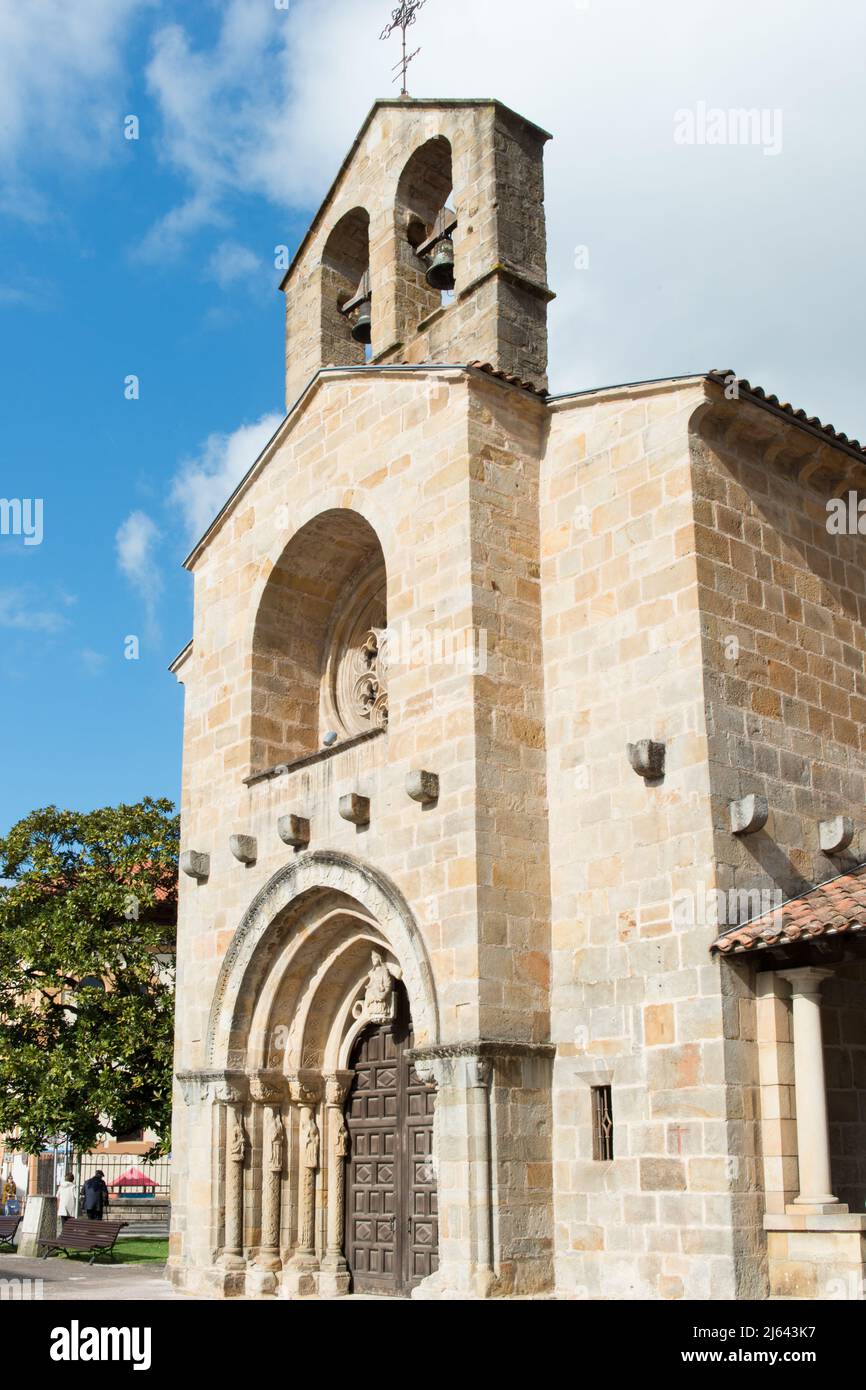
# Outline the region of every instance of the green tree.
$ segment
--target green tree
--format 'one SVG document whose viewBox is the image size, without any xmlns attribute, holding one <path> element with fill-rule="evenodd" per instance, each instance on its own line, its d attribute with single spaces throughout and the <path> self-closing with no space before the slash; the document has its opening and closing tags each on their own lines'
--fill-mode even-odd
<svg viewBox="0 0 866 1390">
<path fill-rule="evenodd" d="M 91 1148 L 99 1138 L 153 1127 L 167 1148 L 170 1122 L 179 823 L 171 801 L 146 799 L 139 804 L 79 813 L 50 807 L 32 812 L 0 840 L 0 1005 L 0 1133 L 18 1130 L 21 1151 L 35 1153 L 57 1136 L 66 1136 L 77 1149 Z"/>
</svg>

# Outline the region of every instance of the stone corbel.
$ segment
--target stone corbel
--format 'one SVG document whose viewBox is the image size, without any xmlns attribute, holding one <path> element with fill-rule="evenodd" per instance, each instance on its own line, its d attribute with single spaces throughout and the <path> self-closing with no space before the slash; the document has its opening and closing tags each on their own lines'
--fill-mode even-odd
<svg viewBox="0 0 866 1390">
<path fill-rule="evenodd" d="M 440 790 L 439 778 L 437 774 L 423 770 L 414 770 L 407 773 L 406 784 L 406 791 L 408 796 L 415 801 L 423 805 L 432 805 L 438 801 Z"/>
<path fill-rule="evenodd" d="M 280 838 L 284 843 L 297 850 L 308 848 L 311 837 L 311 827 L 309 819 L 295 814 L 289 814 L 278 818 L 278 833 Z"/>
<path fill-rule="evenodd" d="M 350 793 L 339 798 L 339 814 L 341 818 L 357 826 L 366 826 L 370 823 L 371 815 L 370 799 L 358 793 Z"/>
<path fill-rule="evenodd" d="M 844 816 L 839 816 L 831 820 L 819 822 L 819 842 L 821 850 L 828 855 L 839 854 L 848 848 L 853 840 L 855 832 L 854 822 L 851 818 Z"/>
<path fill-rule="evenodd" d="M 665 766 L 666 744 L 646 739 L 627 746 L 628 757 L 633 770 L 647 782 L 656 782 L 662 780 L 664 776 Z"/>
<path fill-rule="evenodd" d="M 729 802 L 730 822 L 732 834 L 741 835 L 756 833 L 765 827 L 769 814 L 769 807 L 767 799 L 760 795 L 752 794 L 740 800 Z"/>
<path fill-rule="evenodd" d="M 257 859 L 257 840 L 253 836 L 238 834 L 230 835 L 230 849 L 233 856 L 241 863 L 248 867 L 255 864 Z"/>
<path fill-rule="evenodd" d="M 210 872 L 210 855 L 204 852 L 189 850 L 182 853 L 180 857 L 180 866 L 181 872 L 199 882 L 203 882 L 208 879 Z"/>
</svg>

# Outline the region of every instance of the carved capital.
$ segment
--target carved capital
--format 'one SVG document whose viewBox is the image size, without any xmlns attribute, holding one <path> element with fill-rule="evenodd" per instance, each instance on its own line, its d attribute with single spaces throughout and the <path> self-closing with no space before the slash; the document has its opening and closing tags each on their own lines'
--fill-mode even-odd
<svg viewBox="0 0 866 1390">
<path fill-rule="evenodd" d="M 259 1103 L 274 1106 L 279 1106 L 285 1098 L 287 1090 L 286 1080 L 280 1073 L 271 1071 L 260 1071 L 250 1078 L 250 1091 L 252 1099 Z"/>
<path fill-rule="evenodd" d="M 320 1073 L 309 1069 L 302 1069 L 288 1077 L 291 1102 L 302 1107 L 315 1107 L 321 1102 L 323 1091 L 323 1081 Z"/>
<path fill-rule="evenodd" d="M 469 1059 L 468 1069 L 468 1077 L 470 1084 L 487 1089 L 491 1083 L 493 1072 L 493 1065 L 490 1058 L 480 1056 Z"/>
<path fill-rule="evenodd" d="M 186 1105 L 200 1104 L 210 1100 L 219 1104 L 234 1105 L 243 1104 L 248 1094 L 247 1079 L 243 1074 L 218 1070 L 190 1070 L 177 1073 L 177 1077 L 182 1089 Z"/>
<path fill-rule="evenodd" d="M 324 1076 L 324 1090 L 325 1102 L 327 1106 L 342 1110 L 354 1077 L 354 1073 L 349 1071 L 341 1071 Z"/>
<path fill-rule="evenodd" d="M 414 1062 L 414 1070 L 419 1079 L 423 1084 L 438 1088 L 443 1084 L 446 1074 L 446 1061 L 440 1058 L 425 1057 Z"/>
</svg>

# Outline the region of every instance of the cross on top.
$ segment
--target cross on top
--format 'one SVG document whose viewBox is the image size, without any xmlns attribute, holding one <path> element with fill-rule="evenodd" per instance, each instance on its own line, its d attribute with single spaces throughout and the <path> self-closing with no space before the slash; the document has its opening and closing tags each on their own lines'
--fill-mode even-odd
<svg viewBox="0 0 866 1390">
<path fill-rule="evenodd" d="M 408 66 L 421 50 L 420 47 L 407 55 L 407 30 L 416 22 L 417 13 L 427 0 L 404 0 L 392 13 L 392 19 L 379 36 L 381 40 L 388 40 L 394 32 L 399 29 L 402 35 L 402 57 L 394 67 L 397 71 L 394 80 L 402 79 L 401 96 L 409 96 L 406 82 Z"/>
</svg>

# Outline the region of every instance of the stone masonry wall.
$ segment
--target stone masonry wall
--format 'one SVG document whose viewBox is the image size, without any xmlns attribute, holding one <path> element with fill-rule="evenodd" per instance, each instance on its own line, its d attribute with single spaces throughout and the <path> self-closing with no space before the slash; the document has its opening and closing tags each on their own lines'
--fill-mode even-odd
<svg viewBox="0 0 866 1390">
<path fill-rule="evenodd" d="M 707 953 L 715 930 L 699 911 L 676 913 L 677 895 L 690 894 L 715 880 L 688 422 L 704 396 L 701 384 L 594 394 L 555 406 L 542 484 L 542 571 L 551 843 L 553 962 L 552 1022 L 557 1051 L 554 1104 L 554 1181 L 558 1286 L 565 1296 L 723 1298 L 762 1285 L 761 1250 L 748 1246 L 749 1211 L 740 1209 L 738 1193 L 756 1189 L 755 1089 L 748 1083 L 728 1096 L 729 1039 L 754 1036 L 747 985 L 721 974 Z M 594 1161 L 591 1128 L 591 1086 L 612 1085 L 615 1159 Z M 647 785 L 631 770 L 625 745 L 647 737 L 667 743 L 667 771 L 661 785 Z"/>
<path fill-rule="evenodd" d="M 734 407 L 715 402 L 693 437 L 700 594 L 707 687 L 714 820 L 721 889 L 761 890 L 792 897 L 866 857 L 866 823 L 861 813 L 866 793 L 866 580 L 862 537 L 828 534 L 825 489 L 797 480 L 813 467 L 820 446 L 806 435 L 745 404 Z M 730 834 L 728 802 L 756 792 L 766 796 L 771 814 L 763 832 L 737 837 Z M 853 818 L 857 834 L 847 853 L 830 856 L 818 847 L 818 822 L 843 815 Z M 852 467 L 838 454 L 837 475 Z"/>
<path fill-rule="evenodd" d="M 204 1041 L 218 970 L 239 923 L 255 894 L 294 854 L 277 836 L 277 819 L 291 811 L 310 817 L 313 848 L 348 852 L 386 874 L 410 904 L 430 958 L 439 1008 L 440 1039 L 452 1044 L 476 1040 L 488 1025 L 501 1033 L 541 1035 L 547 1023 L 546 916 L 542 911 L 537 936 L 530 918 L 539 860 L 531 839 L 543 818 L 544 761 L 539 716 L 538 583 L 531 570 L 537 547 L 537 466 L 530 458 L 545 410 L 537 400 L 484 376 L 432 371 L 321 378 L 223 520 L 194 555 L 195 626 L 193 650 L 179 671 L 186 688 L 183 847 L 210 854 L 211 877 L 203 884 L 181 879 L 176 1070 L 206 1067 Z M 491 623 L 493 654 L 502 678 L 494 699 L 470 667 L 420 658 L 397 663 L 389 677 L 390 732 L 282 777 L 249 786 L 252 637 L 260 595 L 292 535 L 322 511 L 349 508 L 364 516 L 381 541 L 388 573 L 388 623 L 399 632 L 466 635 L 475 620 Z M 517 1126 L 503 1125 L 503 1161 L 498 1181 L 513 1188 L 512 1210 L 500 1230 L 506 1279 L 519 1280 L 521 1262 L 549 1262 L 549 1104 Z M 189 1116 L 178 1092 L 176 1116 L 184 1156 L 176 1174 L 173 1262 L 206 1266 L 212 1257 L 210 1136 L 203 1118 L 188 1135 Z M 492 450 L 510 419 L 526 450 L 509 475 L 520 484 L 512 495 Z M 439 804 L 423 808 L 406 797 L 406 775 L 419 767 L 440 774 Z M 351 791 L 371 798 L 371 824 L 363 830 L 339 818 L 338 798 Z M 486 583 L 522 567 L 525 575 L 513 610 Z M 258 858 L 249 868 L 232 858 L 228 838 L 236 832 L 256 838 Z M 493 855 L 508 853 L 521 884 L 493 876 Z M 509 1078 L 496 1078 L 497 1108 L 508 1104 Z M 513 1184 L 514 1165 L 527 1150 L 535 1160 Z M 418 1047 L 438 1041 L 420 1032 Z"/>
</svg>

